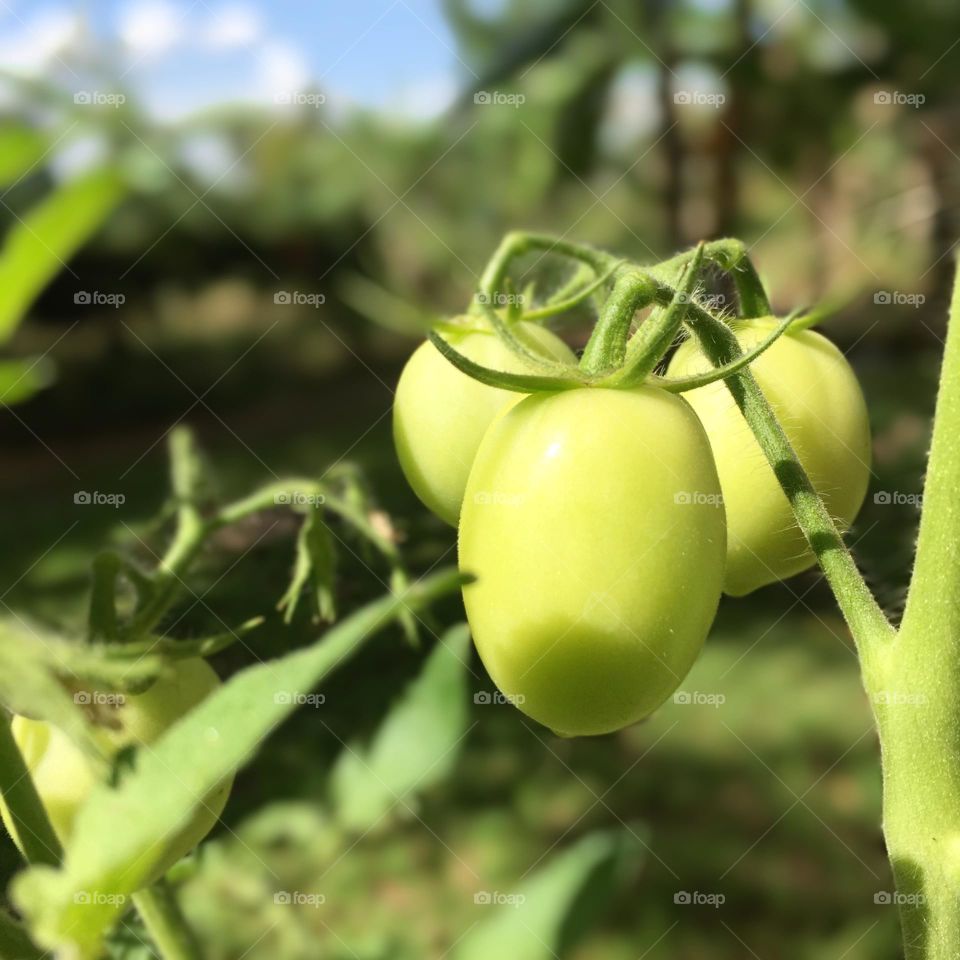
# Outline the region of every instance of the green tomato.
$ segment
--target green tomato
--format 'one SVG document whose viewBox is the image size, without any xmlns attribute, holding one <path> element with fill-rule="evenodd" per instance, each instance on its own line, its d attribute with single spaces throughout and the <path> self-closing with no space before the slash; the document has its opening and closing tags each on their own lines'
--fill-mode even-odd
<svg viewBox="0 0 960 960">
<path fill-rule="evenodd" d="M 654 386 L 627 390 L 591 388 L 529 396 L 494 421 L 483 440 L 468 481 L 460 524 L 459 559 L 461 569 L 478 577 L 463 593 L 476 648 L 495 684 L 525 713 L 564 736 L 611 732 L 646 717 L 678 687 L 696 658 L 712 622 L 721 592 L 726 541 L 720 488 L 707 437 L 687 402 Z"/>
<path fill-rule="evenodd" d="M 504 407 L 519 402 L 523 395 L 485 385 L 462 373 L 450 364 L 428 340 L 416 350 L 407 363 L 399 380 L 393 410 L 393 434 L 398 457 L 405 476 L 416 494 L 429 509 L 452 526 L 457 525 L 468 475 L 481 440 L 489 424 Z M 516 373 L 531 373 L 530 369 L 490 331 L 476 328 L 443 335 L 455 349 L 477 363 L 497 370 Z M 531 348 L 551 360 L 576 363 L 575 355 L 558 337 L 537 324 L 520 322 L 513 329 Z"/>
<path fill-rule="evenodd" d="M 134 695 L 107 694 L 97 691 L 86 691 L 79 695 L 95 722 L 95 737 L 107 757 L 124 747 L 150 744 L 166 729 L 216 688 L 221 681 L 204 659 L 187 659 L 175 662 L 170 675 L 162 677 L 145 692 Z M 63 844 L 69 840 L 77 813 L 99 779 L 89 759 L 63 731 L 47 722 L 16 715 L 12 722 L 12 731 L 55 833 Z M 213 790 L 187 827 L 166 844 L 163 856 L 149 882 L 159 876 L 196 846 L 216 823 L 226 803 L 232 782 L 228 781 Z M 5 804 L 0 798 L 0 816 L 18 846 L 23 848 Z"/>
<path fill-rule="evenodd" d="M 852 522 L 863 502 L 870 478 L 871 446 L 868 412 L 856 375 L 838 348 L 813 330 L 784 334 L 750 366 L 818 493 L 843 529 Z M 817 561 L 803 535 L 777 479 L 725 384 L 718 382 L 683 394 L 698 414 L 711 440 L 724 498 L 728 528 L 726 593 L 742 596 L 766 584 L 787 578 L 813 566 Z M 712 366 L 693 339 L 680 346 L 669 366 L 669 375 L 680 376 L 709 370 Z M 738 323 L 737 339 L 746 350 L 767 337 L 778 323 L 773 317 Z"/>
</svg>

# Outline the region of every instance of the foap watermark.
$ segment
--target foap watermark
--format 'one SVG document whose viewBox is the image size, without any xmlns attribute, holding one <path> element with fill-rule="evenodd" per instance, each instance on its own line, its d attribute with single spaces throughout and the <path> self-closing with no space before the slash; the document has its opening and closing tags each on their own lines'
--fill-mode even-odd
<svg viewBox="0 0 960 960">
<path fill-rule="evenodd" d="M 274 893 L 274 903 L 277 905 L 308 906 L 316 908 L 326 903 L 326 897 L 324 894 L 300 891 L 295 890 L 293 891 L 278 891 Z"/>
<path fill-rule="evenodd" d="M 306 506 L 313 507 L 317 507 L 322 506 L 325 502 L 325 495 L 321 494 L 295 490 L 278 492 L 274 496 L 274 504 L 279 506 L 302 507 Z"/>
<path fill-rule="evenodd" d="M 923 905 L 926 901 L 925 895 L 921 893 L 908 894 L 896 891 L 879 891 L 874 894 L 874 904 L 879 905 Z"/>
<path fill-rule="evenodd" d="M 321 293 L 309 293 L 295 290 L 293 291 L 278 291 L 274 293 L 273 300 L 275 304 L 280 305 L 309 306 L 316 308 L 325 304 L 325 295 Z"/>
<path fill-rule="evenodd" d="M 511 506 L 518 506 L 524 503 L 525 498 L 523 494 L 515 494 L 493 491 L 480 491 L 474 494 L 474 503 L 478 505 Z"/>
<path fill-rule="evenodd" d="M 522 305 L 526 302 L 526 298 L 522 293 L 514 294 L 509 294 L 498 292 L 490 294 L 479 292 L 475 294 L 475 302 L 480 305 L 488 305 L 496 307 L 501 307 L 517 305 Z"/>
<path fill-rule="evenodd" d="M 116 893 L 109 893 L 96 890 L 92 891 L 84 890 L 80 890 L 73 894 L 73 904 L 95 906 L 113 906 L 122 905 L 127 902 L 127 895 Z"/>
<path fill-rule="evenodd" d="M 686 105 L 705 106 L 717 108 L 725 104 L 727 98 L 725 94 L 720 92 L 710 92 L 698 90 L 686 89 L 674 92 L 673 99 L 674 104 L 682 106 Z"/>
<path fill-rule="evenodd" d="M 122 706 L 126 703 L 126 697 L 123 693 L 117 692 L 110 692 L 95 690 L 81 690 L 75 692 L 73 698 L 75 703 L 82 706 L 109 706 L 111 707 Z"/>
<path fill-rule="evenodd" d="M 474 704 L 481 705 L 511 705 L 516 706 L 524 703 L 526 698 L 521 694 L 505 694 L 498 690 L 492 691 L 478 691 L 474 693 L 473 700 Z"/>
<path fill-rule="evenodd" d="M 921 693 L 915 693 L 907 691 L 885 690 L 875 692 L 872 696 L 873 701 L 877 704 L 881 705 L 896 706 L 921 706 L 927 704 L 927 699 L 925 695 Z"/>
<path fill-rule="evenodd" d="M 509 93 L 502 91 L 495 90 L 493 91 L 479 91 L 474 94 L 474 103 L 477 105 L 489 105 L 512 106 L 516 108 L 524 104 L 527 101 L 525 95 L 517 93 Z"/>
<path fill-rule="evenodd" d="M 917 308 L 921 306 L 925 303 L 926 299 L 925 295 L 921 293 L 909 293 L 895 290 L 891 291 L 883 290 L 874 292 L 873 302 L 877 305 L 887 305 L 910 306 Z"/>
<path fill-rule="evenodd" d="M 672 898 L 675 905 L 711 906 L 717 909 L 725 903 L 725 895 L 721 893 L 710 893 L 698 891 L 677 891 Z"/>
<path fill-rule="evenodd" d="M 281 690 L 274 693 L 273 699 L 275 704 L 292 704 L 300 706 L 307 706 L 318 707 L 324 705 L 326 702 L 325 694 L 319 693 L 304 693 L 293 691 L 287 691 Z"/>
<path fill-rule="evenodd" d="M 91 506 L 110 506 L 116 509 L 125 504 L 125 495 L 121 493 L 107 493 L 99 491 L 76 491 L 73 495 L 73 501 L 75 505 Z"/>
<path fill-rule="evenodd" d="M 317 92 L 294 90 L 278 91 L 274 96 L 274 102 L 279 105 L 307 106 L 315 109 L 326 103 L 326 95 Z"/>
<path fill-rule="evenodd" d="M 718 693 L 709 693 L 697 691 L 690 691 L 678 690 L 673 695 L 673 703 L 681 705 L 710 706 L 717 708 L 725 704 L 726 700 L 725 695 Z"/>
<path fill-rule="evenodd" d="M 878 491 L 874 493 L 873 502 L 877 505 L 914 506 L 912 507 L 922 508 L 923 504 L 923 493 L 908 493 L 900 491 Z"/>
<path fill-rule="evenodd" d="M 677 491 L 674 495 L 674 505 L 697 505 L 718 506 L 723 505 L 723 498 L 722 494 L 710 492 L 698 491 Z"/>
<path fill-rule="evenodd" d="M 75 305 L 92 306 L 105 306 L 117 308 L 123 305 L 126 300 L 125 294 L 119 293 L 112 293 L 101 291 L 75 291 L 73 299 Z"/>
<path fill-rule="evenodd" d="M 475 905 L 484 906 L 492 906 L 505 905 L 512 906 L 516 908 L 525 903 L 526 899 L 525 895 L 513 893 L 506 893 L 498 891 L 477 891 L 472 898 Z"/>
<path fill-rule="evenodd" d="M 874 103 L 878 105 L 889 105 L 908 106 L 916 108 L 924 104 L 926 100 L 925 95 L 917 93 L 908 93 L 896 90 L 892 91 L 884 90 L 874 92 Z"/>
<path fill-rule="evenodd" d="M 97 90 L 82 90 L 74 93 L 73 99 L 74 105 L 118 108 L 128 100 L 123 93 L 109 92 Z"/>
</svg>

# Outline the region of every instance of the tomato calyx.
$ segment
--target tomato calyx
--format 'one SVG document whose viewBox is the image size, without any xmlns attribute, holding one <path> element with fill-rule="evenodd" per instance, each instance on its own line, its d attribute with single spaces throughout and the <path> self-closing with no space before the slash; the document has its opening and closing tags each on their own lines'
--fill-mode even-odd
<svg viewBox="0 0 960 960">
<path fill-rule="evenodd" d="M 771 315 L 766 293 L 741 241 L 729 239 L 704 243 L 653 266 L 645 268 L 594 249 L 539 235 L 508 234 L 489 264 L 467 316 L 436 326 L 428 337 L 440 353 L 460 371 L 486 385 L 526 394 L 594 387 L 630 389 L 646 383 L 678 394 L 727 378 L 745 369 L 786 332 L 815 325 L 829 309 L 793 313 L 779 322 L 772 320 L 769 336 L 744 353 L 710 371 L 679 378 L 662 377 L 653 373 L 685 328 L 692 335 L 716 323 L 727 325 L 731 318 L 715 314 L 697 293 L 702 271 L 708 263 L 729 273 L 737 289 L 740 319 Z M 518 335 L 519 321 L 540 321 L 572 309 L 595 295 L 603 300 L 600 314 L 577 367 L 541 356 Z M 578 261 L 578 271 L 554 299 L 525 312 L 521 305 L 525 298 L 499 293 L 497 288 L 513 289 L 506 274 L 510 259 L 532 249 L 553 252 Z M 529 372 L 508 372 L 487 367 L 463 355 L 443 335 L 466 330 L 494 333 Z M 636 311 L 652 305 L 655 309 L 631 336 Z M 503 298 L 506 309 L 493 309 Z"/>
</svg>

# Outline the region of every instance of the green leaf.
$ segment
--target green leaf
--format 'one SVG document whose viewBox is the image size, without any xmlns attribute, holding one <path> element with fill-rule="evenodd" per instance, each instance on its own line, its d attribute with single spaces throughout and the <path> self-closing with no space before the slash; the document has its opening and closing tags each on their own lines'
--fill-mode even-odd
<svg viewBox="0 0 960 960">
<path fill-rule="evenodd" d="M 41 160 L 47 147 L 48 139 L 39 132 L 26 126 L 7 126 L 0 134 L 0 187 L 7 187 L 20 179 Z"/>
<path fill-rule="evenodd" d="M 86 175 L 60 187 L 17 220 L 9 231 L 0 250 L 0 342 L 9 338 L 36 297 L 81 246 L 95 233 L 122 196 L 124 189 L 120 176 L 109 170 L 100 170 Z"/>
<path fill-rule="evenodd" d="M 469 629 L 465 623 L 448 630 L 439 641 L 420 674 L 385 718 L 367 749 L 353 743 L 340 754 L 332 772 L 331 791 L 337 820 L 347 829 L 359 832 L 372 828 L 391 811 L 409 812 L 413 796 L 447 777 L 453 766 L 467 729 L 468 713 L 468 695 Z"/>
<path fill-rule="evenodd" d="M 28 358 L 8 359 L 0 359 L 0 405 L 13 406 L 24 402 L 53 381 L 55 374 L 54 364 L 47 357 L 32 357 Z"/>
<path fill-rule="evenodd" d="M 138 750 L 135 767 L 116 788 L 103 784 L 94 789 L 79 812 L 61 869 L 34 867 L 17 876 L 12 894 L 40 944 L 84 960 L 96 956 L 104 930 L 123 912 L 127 897 L 146 881 L 164 853 L 162 839 L 182 831 L 209 793 L 248 761 L 262 740 L 293 712 L 303 697 L 375 632 L 390 623 L 405 606 L 421 606 L 459 586 L 464 580 L 455 570 L 448 569 L 416 584 L 405 595 L 385 597 L 368 605 L 331 630 L 316 644 L 277 660 L 250 667 L 236 675 L 166 731 L 148 750 Z"/>
<path fill-rule="evenodd" d="M 289 587 L 277 607 L 284 612 L 284 621 L 289 624 L 292 620 L 301 595 L 308 582 L 312 585 L 318 613 L 321 620 L 331 622 L 336 618 L 335 597 L 333 588 L 336 566 L 336 553 L 329 530 L 323 520 L 320 509 L 313 508 L 305 515 L 297 539 L 295 564 Z"/>
<path fill-rule="evenodd" d="M 513 891 L 476 891 L 474 898 L 477 909 L 490 912 L 458 944 L 452 954 L 452 960 L 489 960 L 498 956 L 515 960 L 551 960 L 566 955 L 570 943 L 587 928 L 627 877 L 638 868 L 642 860 L 642 842 L 634 830 L 590 834 L 565 851 L 554 857 Z"/>
<path fill-rule="evenodd" d="M 96 763 L 102 755 L 91 737 L 83 712 L 58 679 L 51 665 L 64 663 L 70 645 L 53 633 L 16 617 L 0 620 L 0 702 L 11 712 L 49 721 L 59 727 Z"/>
</svg>

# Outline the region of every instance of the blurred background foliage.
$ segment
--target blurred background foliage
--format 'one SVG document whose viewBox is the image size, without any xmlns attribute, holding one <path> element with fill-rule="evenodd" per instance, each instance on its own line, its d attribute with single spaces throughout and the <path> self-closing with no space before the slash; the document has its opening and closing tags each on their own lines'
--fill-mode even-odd
<svg viewBox="0 0 960 960">
<path fill-rule="evenodd" d="M 199 430 L 226 492 L 287 472 L 320 474 L 345 459 L 362 465 L 417 572 L 453 555 L 455 535 L 425 513 L 401 481 L 388 430 L 392 388 L 404 359 L 432 319 L 464 310 L 486 258 L 508 228 L 552 230 L 651 263 L 700 238 L 734 234 L 747 240 L 779 311 L 824 300 L 838 309 L 825 325 L 863 377 L 875 431 L 874 486 L 850 540 L 886 606 L 898 611 L 906 587 L 942 336 L 960 204 L 960 9 L 953 0 L 648 0 L 413 1 L 360 4 L 348 17 L 358 44 L 370 33 L 391 47 L 388 12 L 421 29 L 439 21 L 457 84 L 442 90 L 426 74 L 403 106 L 356 104 L 324 86 L 324 72 L 280 71 L 250 99 L 224 94 L 174 117 L 154 108 L 137 83 L 142 59 L 132 38 L 102 30 L 97 5 L 44 18 L 19 5 L 0 53 L 0 312 L 2 412 L 0 598 L 7 610 L 62 624 L 80 619 L 91 552 L 108 539 L 140 552 L 159 549 L 154 517 L 165 496 L 164 435 L 183 419 Z M 493 687 L 472 659 L 465 733 L 448 770 L 406 817 L 394 808 L 377 829 L 345 841 L 329 807 L 331 771 L 346 743 L 369 738 L 425 658 L 387 634 L 339 675 L 323 709 L 302 709 L 242 775 L 216 838 L 180 879 L 211 957 L 456 957 L 456 942 L 485 917 L 476 890 L 509 891 L 594 830 L 625 830 L 645 848 L 642 871 L 624 871 L 590 930 L 541 954 L 591 958 L 893 958 L 900 954 L 880 833 L 876 747 L 850 646 L 823 581 L 813 572 L 740 602 L 725 601 L 706 652 L 683 688 L 724 697 L 722 704 L 669 704 L 646 724 L 597 741 L 559 741 L 508 706 L 469 701 Z M 218 543 L 205 583 L 178 614 L 177 632 L 197 636 L 270 609 L 290 570 L 289 531 L 269 517 Z M 276 617 L 251 645 L 219 656 L 222 674 L 308 641 L 317 627 L 300 615 L 288 632 Z M 345 557 L 338 601 L 345 610 L 384 589 L 364 556 Z M 324 893 L 324 905 L 278 913 L 271 891 L 293 885 Z M 139 12 L 144 49 L 181 10 L 151 0 Z M 79 490 L 124 494 L 120 508 L 74 505 Z M 725 896 L 721 907 L 674 902 L 681 891 Z M 554 286 L 560 268 L 540 261 L 527 276 Z M 432 626 L 438 632 L 461 616 L 452 602 Z M 583 316 L 564 327 L 574 345 L 584 342 Z M 370 48 L 346 44 L 337 57 L 363 61 Z M 15 867 L 13 848 L 3 839 L 4 876 Z M 223 86 L 187 70 L 185 84 Z M 31 57 L 15 40 L 29 26 Z M 261 26 L 282 13 L 262 7 Z"/>
</svg>

